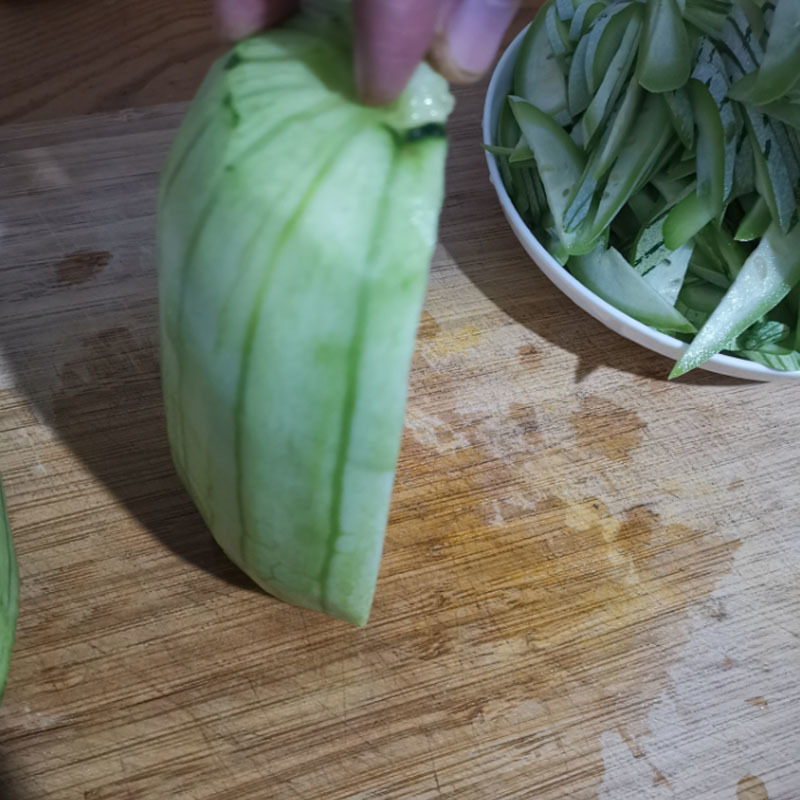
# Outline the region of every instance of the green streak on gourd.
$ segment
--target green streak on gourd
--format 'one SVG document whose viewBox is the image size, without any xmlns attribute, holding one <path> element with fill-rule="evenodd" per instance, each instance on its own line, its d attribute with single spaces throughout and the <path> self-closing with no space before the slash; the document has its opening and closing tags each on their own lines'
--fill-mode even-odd
<svg viewBox="0 0 800 800">
<path fill-rule="evenodd" d="M 11 655 L 15 634 L 18 611 L 18 572 L 12 536 L 6 508 L 6 501 L 1 479 L 0 481 L 0 700 L 3 695 L 10 665 Z"/>
</svg>

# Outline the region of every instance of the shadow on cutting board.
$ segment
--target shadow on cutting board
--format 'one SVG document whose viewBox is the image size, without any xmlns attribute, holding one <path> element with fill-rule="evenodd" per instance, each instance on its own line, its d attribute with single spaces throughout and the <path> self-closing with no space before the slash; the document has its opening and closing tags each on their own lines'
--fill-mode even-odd
<svg viewBox="0 0 800 800">
<path fill-rule="evenodd" d="M 14 772 L 10 765 L 10 760 L 7 754 L 0 747 L 0 796 L 4 800 L 29 800 L 33 797 L 33 793 L 24 793 L 20 784 L 14 774 Z"/>
<path fill-rule="evenodd" d="M 89 470 L 127 508 L 134 518 L 171 550 L 195 566 L 233 585 L 259 590 L 219 549 L 174 471 L 166 437 L 157 350 L 155 279 L 151 270 L 130 280 L 130 256 L 118 259 L 106 251 L 81 250 L 53 260 L 31 260 L 0 271 L 0 294 L 16 311 L 3 321 L 2 342 L 7 365 L 13 370 L 15 386 L 27 396 L 37 417 L 56 433 Z"/>
<path fill-rule="evenodd" d="M 578 383 L 600 365 L 652 379 L 666 381 L 673 362 L 611 331 L 576 305 L 549 281 L 518 243 L 500 208 L 499 201 L 490 183 L 480 132 L 483 92 L 462 92 L 456 89 L 456 108 L 449 122 L 450 133 L 462 143 L 450 151 L 447 176 L 447 197 L 441 214 L 440 241 L 461 270 L 484 295 L 513 319 L 551 343 L 574 354 L 578 358 L 575 379 Z M 697 370 L 673 382 L 691 385 L 747 385 L 746 381 Z M 466 147 L 464 142 L 472 140 L 474 147 Z"/>
</svg>

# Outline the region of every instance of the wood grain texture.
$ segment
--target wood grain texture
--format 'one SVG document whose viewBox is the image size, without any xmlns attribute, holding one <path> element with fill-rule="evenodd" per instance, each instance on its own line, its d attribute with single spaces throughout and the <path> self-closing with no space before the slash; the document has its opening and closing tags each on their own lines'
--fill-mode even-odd
<svg viewBox="0 0 800 800">
<path fill-rule="evenodd" d="M 99 0 L 0 0 L 0 115 L 0 122 L 41 119 L 186 100 L 192 96 L 209 65 L 224 48 L 213 18 L 211 0 Z M 543 0 L 522 0 L 521 9 L 508 33 L 508 39 L 530 20 Z"/>
<path fill-rule="evenodd" d="M 4 800 L 210 800 L 427 798 L 573 800 L 729 800 L 738 797 L 798 798 L 800 618 L 798 504 L 795 482 L 800 410 L 794 387 L 747 384 L 700 372 L 667 384 L 668 361 L 613 334 L 571 304 L 533 266 L 509 232 L 488 182 L 477 126 L 483 87 L 459 91 L 448 171 L 448 195 L 413 367 L 406 428 L 378 592 L 370 625 L 362 630 L 275 601 L 254 589 L 218 551 L 173 474 L 164 434 L 157 364 L 153 213 L 157 172 L 183 108 L 177 105 L 0 128 L 0 345 L 0 458 L 21 569 L 21 614 L 9 685 L 0 712 L 0 784 Z"/>
</svg>

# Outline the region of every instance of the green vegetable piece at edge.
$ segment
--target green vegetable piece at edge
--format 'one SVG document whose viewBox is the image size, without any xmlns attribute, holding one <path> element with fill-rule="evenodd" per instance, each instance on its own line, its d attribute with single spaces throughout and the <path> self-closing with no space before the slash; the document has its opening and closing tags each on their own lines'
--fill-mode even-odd
<svg viewBox="0 0 800 800">
<path fill-rule="evenodd" d="M 731 88 L 731 96 L 742 101 L 758 104 L 766 104 L 777 100 L 790 91 L 800 80 L 800 2 L 796 0 L 777 0 L 763 61 L 757 71 L 746 76 Z"/>
<path fill-rule="evenodd" d="M 686 150 L 694 150 L 694 139 L 695 135 L 693 114 L 688 93 L 684 85 L 673 92 L 662 92 L 662 97 L 667 107 L 671 121 L 676 132 Z"/>
<path fill-rule="evenodd" d="M 777 101 L 760 106 L 757 106 L 757 110 L 775 120 L 783 122 L 796 130 L 800 131 L 800 103 L 788 101 Z"/>
<path fill-rule="evenodd" d="M 759 196 L 753 206 L 744 217 L 738 227 L 734 236 L 735 240 L 743 242 L 753 241 L 762 237 L 768 228 L 772 219 L 769 208 L 763 197 Z"/>
<path fill-rule="evenodd" d="M 696 192 L 692 192 L 675 205 L 668 214 L 664 222 L 662 232 L 665 245 L 671 250 L 675 250 L 687 242 L 715 217 L 715 210 L 708 198 L 698 196 Z"/>
<path fill-rule="evenodd" d="M 583 141 L 587 144 L 591 142 L 601 124 L 606 120 L 623 86 L 635 56 L 641 28 L 640 15 L 632 14 L 619 47 L 609 65 L 607 70 L 581 120 Z"/>
<path fill-rule="evenodd" d="M 724 199 L 725 165 L 725 140 L 719 109 L 707 86 L 696 79 L 691 79 L 688 84 L 688 88 L 697 125 L 697 150 L 696 154 L 697 176 L 697 195 L 707 200 L 714 216 L 722 211 Z"/>
<path fill-rule="evenodd" d="M 513 83 L 514 94 L 532 103 L 545 112 L 553 115 L 558 122 L 565 124 L 570 121 L 570 114 L 568 110 L 566 78 L 551 46 L 545 24 L 547 9 L 553 4 L 550 0 L 539 11 L 530 26 L 522 42 L 516 64 Z"/>
<path fill-rule="evenodd" d="M 568 249 L 572 238 L 564 233 L 563 224 L 563 217 L 572 188 L 578 181 L 585 166 L 583 154 L 562 127 L 548 115 L 530 103 L 519 97 L 510 97 L 510 104 L 524 137 L 533 151 L 550 210 L 553 216 L 558 237 Z"/>
<path fill-rule="evenodd" d="M 784 236 L 774 224 L 769 227 L 757 248 L 751 253 L 735 280 L 709 319 L 695 337 L 687 350 L 670 373 L 671 378 L 678 377 L 695 368 L 717 353 L 782 300 L 800 279 L 800 225 L 796 225 L 789 234 Z"/>
<path fill-rule="evenodd" d="M 624 34 L 633 15 L 642 16 L 641 5 L 623 1 L 608 6 L 592 24 L 586 37 L 588 42 L 584 63 L 587 86 L 592 95 L 597 91 L 621 45 Z"/>
<path fill-rule="evenodd" d="M 286 25 L 242 41 L 211 72 L 181 126 L 163 172 L 158 201 L 158 256 L 162 377 L 168 436 L 176 469 L 220 546 L 249 576 L 273 596 L 362 625 L 366 623 L 374 595 L 404 418 L 408 375 L 442 200 L 447 145 L 443 127 L 453 102 L 444 79 L 423 63 L 395 104 L 368 108 L 357 102 L 347 24 L 301 16 Z"/>
<path fill-rule="evenodd" d="M 7 513 L 5 496 L 0 479 L 0 575 L 3 579 L 0 583 L 0 700 L 2 699 L 9 670 L 11 655 L 15 634 L 18 611 L 18 571 L 10 525 Z"/>
<path fill-rule="evenodd" d="M 570 272 L 587 287 L 616 308 L 643 323 L 665 331 L 692 333 L 696 330 L 692 324 L 640 276 L 618 251 L 613 248 L 606 250 L 599 246 L 587 255 L 572 257 L 569 262 Z"/>
<path fill-rule="evenodd" d="M 691 68 L 691 53 L 687 31 L 681 15 L 681 10 L 676 0 L 648 0 L 645 13 L 645 27 L 642 41 L 639 51 L 638 74 L 641 85 L 649 91 L 658 93 L 675 90 L 684 85 L 689 76 Z"/>
<path fill-rule="evenodd" d="M 648 94 L 643 104 L 641 111 L 624 144 L 618 157 L 610 171 L 596 215 L 591 226 L 590 239 L 596 239 L 610 223 L 628 199 L 639 187 L 643 185 L 674 135 L 666 108 L 657 95 Z"/>
<path fill-rule="evenodd" d="M 693 251 L 692 245 L 686 244 L 657 264 L 643 276 L 645 281 L 654 289 L 669 303 L 674 305 L 680 292 Z"/>
</svg>

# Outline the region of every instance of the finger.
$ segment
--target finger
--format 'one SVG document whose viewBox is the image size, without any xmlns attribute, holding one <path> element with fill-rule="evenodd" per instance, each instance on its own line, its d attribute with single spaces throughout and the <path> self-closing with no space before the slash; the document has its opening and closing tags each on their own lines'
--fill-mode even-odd
<svg viewBox="0 0 800 800">
<path fill-rule="evenodd" d="M 378 105 L 392 101 L 403 90 L 415 69 L 423 58 L 433 37 L 440 4 L 439 0 L 354 0 L 353 9 L 356 34 L 355 59 L 356 79 L 360 95 L 365 102 Z"/>
<path fill-rule="evenodd" d="M 440 21 L 430 54 L 431 63 L 449 80 L 460 83 L 468 83 L 479 79 L 491 65 L 504 35 L 520 4 L 520 0 L 457 0 L 448 6 L 444 18 Z"/>
<path fill-rule="evenodd" d="M 236 40 L 282 21 L 296 11 L 299 4 L 297 0 L 215 0 L 216 11 L 220 27 L 226 38 Z"/>
</svg>

